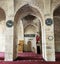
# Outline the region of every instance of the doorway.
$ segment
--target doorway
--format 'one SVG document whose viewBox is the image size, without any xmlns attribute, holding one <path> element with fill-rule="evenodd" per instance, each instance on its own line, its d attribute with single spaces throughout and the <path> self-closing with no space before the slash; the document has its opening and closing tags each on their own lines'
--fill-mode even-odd
<svg viewBox="0 0 60 64">
<path fill-rule="evenodd" d="M 27 44 L 27 52 L 32 52 L 32 48 L 31 50 L 32 46 L 32 42 L 30 41 L 28 41 Z"/>
<path fill-rule="evenodd" d="M 37 54 L 40 54 L 40 46 L 37 46 Z"/>
</svg>

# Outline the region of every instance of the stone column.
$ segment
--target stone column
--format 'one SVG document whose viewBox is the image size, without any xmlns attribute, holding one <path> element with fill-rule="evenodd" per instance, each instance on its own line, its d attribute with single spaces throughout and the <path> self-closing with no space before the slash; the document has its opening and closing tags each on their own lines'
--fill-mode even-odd
<svg viewBox="0 0 60 64">
<path fill-rule="evenodd" d="M 47 61 L 55 61 L 55 50 L 54 37 L 54 26 L 53 15 L 51 13 L 51 0 L 44 0 L 44 20 L 45 20 L 44 24 L 45 36 L 47 36 L 43 39 L 45 39 L 45 45 L 44 43 L 45 47 L 45 55 L 44 59 Z"/>
<path fill-rule="evenodd" d="M 24 32 L 23 23 L 21 19 L 19 19 L 18 24 L 17 23 L 18 26 L 17 27 L 18 31 L 17 29 L 18 33 L 17 31 L 18 35 L 17 38 L 18 36 L 18 53 L 23 53 L 24 40 Z"/>
<path fill-rule="evenodd" d="M 14 28 L 13 24 L 14 20 L 14 0 L 7 0 L 7 9 L 6 22 L 6 34 L 5 32 L 6 37 L 5 35 L 6 40 L 5 45 L 5 61 L 13 61 L 16 57 L 16 45 L 15 44 L 17 43 L 14 43 Z"/>
<path fill-rule="evenodd" d="M 42 55 L 44 59 L 46 58 L 45 55 L 46 51 L 45 53 L 46 49 L 46 39 L 45 28 L 43 24 L 42 29 Z"/>
</svg>

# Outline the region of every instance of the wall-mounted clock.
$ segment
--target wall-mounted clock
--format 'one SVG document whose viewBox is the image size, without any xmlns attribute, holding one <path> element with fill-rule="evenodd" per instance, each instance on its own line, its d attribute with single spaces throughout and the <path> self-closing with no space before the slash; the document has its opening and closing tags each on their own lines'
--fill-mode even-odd
<svg viewBox="0 0 60 64">
<path fill-rule="evenodd" d="M 48 40 L 52 41 L 50 40 L 53 40 L 53 36 L 50 36 L 49 35 Z"/>
</svg>

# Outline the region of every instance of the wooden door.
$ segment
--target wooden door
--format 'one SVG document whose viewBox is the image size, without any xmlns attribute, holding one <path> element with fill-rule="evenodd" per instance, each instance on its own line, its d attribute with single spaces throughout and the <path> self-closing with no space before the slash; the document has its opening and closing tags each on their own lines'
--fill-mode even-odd
<svg viewBox="0 0 60 64">
<path fill-rule="evenodd" d="M 23 47 L 24 41 L 22 40 L 20 40 L 18 46 L 18 53 L 22 53 L 23 51 Z"/>
</svg>

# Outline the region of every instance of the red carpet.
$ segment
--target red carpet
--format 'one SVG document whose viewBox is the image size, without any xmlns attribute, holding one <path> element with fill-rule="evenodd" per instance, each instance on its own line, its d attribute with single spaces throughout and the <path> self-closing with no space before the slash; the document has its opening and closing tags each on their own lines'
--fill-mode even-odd
<svg viewBox="0 0 60 64">
<path fill-rule="evenodd" d="M 60 62 L 47 62 L 43 61 L 45 62 L 39 61 L 14 61 L 12 62 L 0 62 L 0 64 L 60 64 Z"/>
<path fill-rule="evenodd" d="M 43 60 L 42 55 L 33 53 L 34 52 L 27 52 L 29 53 L 26 52 L 24 53 L 18 53 L 18 58 L 21 60 Z"/>
<path fill-rule="evenodd" d="M 42 55 L 39 55 L 38 53 L 38 55 L 34 53 L 22 53 L 24 54 L 20 53 L 18 55 L 18 59 L 17 57 L 16 61 L 8 62 L 6 62 L 2 59 L 4 59 L 4 53 L 0 53 L 0 64 L 60 64 L 59 60 L 60 62 L 60 53 L 56 53 L 56 61 L 54 62 L 45 62 L 42 57 Z"/>
</svg>

